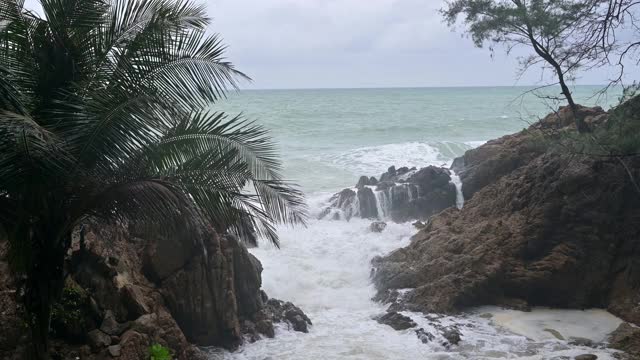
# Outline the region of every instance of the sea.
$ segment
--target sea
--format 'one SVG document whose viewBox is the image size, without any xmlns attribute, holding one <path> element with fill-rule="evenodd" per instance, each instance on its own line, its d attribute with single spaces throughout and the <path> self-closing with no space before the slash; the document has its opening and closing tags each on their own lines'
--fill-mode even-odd
<svg viewBox="0 0 640 360">
<path fill-rule="evenodd" d="M 355 185 L 361 175 L 378 176 L 390 166 L 449 166 L 455 157 L 492 139 L 521 130 L 558 108 L 559 89 L 536 90 L 526 87 L 471 87 L 464 88 L 317 89 L 311 90 L 249 90 L 231 94 L 228 99 L 214 106 L 214 110 L 243 115 L 269 129 L 279 148 L 285 178 L 298 184 L 306 195 L 310 216 L 307 226 L 282 226 L 278 228 L 281 244 L 279 249 L 265 242 L 251 251 L 263 264 L 263 288 L 270 297 L 291 301 L 305 311 L 313 323 L 308 334 L 295 332 L 284 324 L 277 325 L 275 338 L 246 344 L 234 353 L 210 349 L 210 359 L 265 360 L 310 359 L 570 359 L 581 354 L 595 354 L 600 359 L 613 359 L 614 350 L 571 345 L 569 338 L 587 338 L 599 344 L 620 324 L 620 320 L 600 309 L 576 310 L 538 309 L 526 313 L 490 307 L 476 308 L 455 316 L 437 316 L 441 324 L 457 326 L 462 333 L 462 341 L 453 347 L 438 339 L 425 344 L 414 333 L 419 328 L 438 334 L 425 314 L 404 313 L 417 323 L 418 327 L 398 332 L 374 319 L 385 312 L 386 307 L 370 299 L 376 294 L 370 278 L 371 259 L 407 245 L 417 231 L 410 223 L 398 224 L 390 222 L 383 233 L 369 232 L 370 220 L 355 218 L 349 220 L 316 220 L 332 194 Z M 576 102 L 586 105 L 599 105 L 606 109 L 618 103 L 621 92 L 614 89 L 602 94 L 600 86 L 578 86 L 573 89 Z"/>
</svg>

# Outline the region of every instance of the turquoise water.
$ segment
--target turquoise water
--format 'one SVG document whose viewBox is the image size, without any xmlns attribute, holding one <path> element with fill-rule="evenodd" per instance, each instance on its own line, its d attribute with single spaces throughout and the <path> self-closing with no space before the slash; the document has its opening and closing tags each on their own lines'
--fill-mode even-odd
<svg viewBox="0 0 640 360">
<path fill-rule="evenodd" d="M 552 326 L 568 338 L 572 336 L 587 337 L 598 343 L 619 324 L 619 320 L 601 311 L 583 312 L 535 310 L 530 321 L 523 314 L 483 309 L 462 315 L 442 318 L 442 325 L 458 325 L 462 333 L 462 342 L 456 347 L 443 346 L 444 337 L 424 345 L 412 329 L 396 331 L 373 320 L 386 311 L 386 307 L 371 300 L 376 291 L 370 281 L 371 259 L 407 245 L 416 230 L 410 223 L 398 224 L 390 222 L 382 234 L 369 231 L 370 220 L 355 218 L 348 221 L 317 220 L 316 215 L 325 208 L 332 193 L 354 185 L 361 174 L 378 175 L 390 165 L 403 166 L 448 165 L 455 157 L 487 140 L 521 129 L 551 109 L 534 97 L 518 98 L 524 88 L 459 88 L 455 89 L 390 89 L 247 91 L 231 98 L 219 108 L 232 112 L 244 111 L 246 115 L 270 128 L 281 149 L 286 176 L 301 184 L 306 193 L 311 215 L 307 227 L 278 227 L 281 248 L 265 244 L 250 250 L 263 264 L 262 287 L 272 297 L 294 302 L 306 312 L 313 322 L 308 334 L 296 333 L 282 323 L 276 327 L 276 337 L 244 345 L 235 353 L 212 352 L 210 359 L 253 360 L 346 360 L 470 360 L 496 358 L 536 360 L 571 357 L 590 352 L 605 360 L 613 360 L 612 351 L 572 346 L 543 330 Z M 422 327 L 435 335 L 438 331 L 422 314 L 403 312 Z M 580 103 L 593 104 L 597 100 L 588 98 L 598 88 L 582 87 L 575 90 Z M 502 322 L 487 319 L 478 314 L 493 312 Z M 615 97 L 601 100 L 604 106 L 615 102 Z"/>
<path fill-rule="evenodd" d="M 521 130 L 540 117 L 557 108 L 558 104 L 543 100 L 531 94 L 523 95 L 529 89 L 521 87 L 481 88 L 349 89 L 305 90 L 252 90 L 235 94 L 216 108 L 235 113 L 243 112 L 248 118 L 256 120 L 271 130 L 272 136 L 278 141 L 284 163 L 286 176 L 300 184 L 305 191 L 331 190 L 353 183 L 361 174 L 376 175 L 392 165 L 422 166 L 434 163 L 446 163 L 470 148 L 490 139 Z M 601 87 L 593 86 L 581 86 L 574 89 L 576 102 L 587 105 L 601 104 L 605 108 L 617 102 L 618 94 L 612 93 L 605 97 L 592 97 Z M 558 95 L 552 90 L 547 90 L 546 95 Z"/>
</svg>

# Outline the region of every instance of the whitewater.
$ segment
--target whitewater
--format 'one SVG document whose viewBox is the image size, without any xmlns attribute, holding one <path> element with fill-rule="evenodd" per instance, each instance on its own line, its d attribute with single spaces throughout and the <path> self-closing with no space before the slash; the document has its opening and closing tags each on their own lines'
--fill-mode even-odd
<svg viewBox="0 0 640 360">
<path fill-rule="evenodd" d="M 456 316 L 403 312 L 419 325 L 415 328 L 399 331 L 378 323 L 375 318 L 385 313 L 387 307 L 370 299 L 376 294 L 371 279 L 371 259 L 407 245 L 417 231 L 410 223 L 398 224 L 390 222 L 382 234 L 369 231 L 371 221 L 352 217 L 351 221 L 315 219 L 335 192 L 354 186 L 359 175 L 378 176 L 390 166 L 449 166 L 454 158 L 494 137 L 524 128 L 521 116 L 506 105 L 507 96 L 504 90 L 494 91 L 501 96 L 487 97 L 487 91 L 461 90 L 460 97 L 485 97 L 474 116 L 487 121 L 460 120 L 452 128 L 443 118 L 452 117 L 454 107 L 444 106 L 451 101 L 452 91 L 422 93 L 414 89 L 402 95 L 395 90 L 384 95 L 378 92 L 256 92 L 232 102 L 229 109 L 247 109 L 271 128 L 282 147 L 287 174 L 300 182 L 307 196 L 311 219 L 306 227 L 279 227 L 280 250 L 268 244 L 250 250 L 263 264 L 263 288 L 270 297 L 293 302 L 311 318 L 313 323 L 308 334 L 296 332 L 282 324 L 276 326 L 276 338 L 247 343 L 234 353 L 211 349 L 211 359 L 263 360 L 311 359 L 570 359 L 579 354 L 595 354 L 600 359 L 613 359 L 614 350 L 570 345 L 568 338 L 586 338 L 600 344 L 620 324 L 620 320 L 602 310 L 568 310 L 536 309 L 527 313 L 491 307 L 477 308 Z M 444 326 L 457 325 L 463 337 L 458 346 L 450 346 L 439 336 L 425 345 L 414 333 L 418 327 L 437 335 L 432 321 L 435 317 Z M 409 109 L 416 106 L 417 97 L 430 104 L 432 111 L 405 116 L 405 121 L 388 121 L 386 104 L 375 102 L 376 98 L 392 99 L 392 107 L 398 108 L 403 95 Z M 459 180 L 454 173 L 452 178 L 458 189 L 457 207 L 464 207 Z M 432 108 L 439 99 L 448 99 L 439 111 L 436 117 Z M 335 104 L 348 102 L 350 107 L 336 113 Z M 340 114 L 352 121 L 341 125 Z M 352 122 L 367 125 L 352 128 Z"/>
</svg>

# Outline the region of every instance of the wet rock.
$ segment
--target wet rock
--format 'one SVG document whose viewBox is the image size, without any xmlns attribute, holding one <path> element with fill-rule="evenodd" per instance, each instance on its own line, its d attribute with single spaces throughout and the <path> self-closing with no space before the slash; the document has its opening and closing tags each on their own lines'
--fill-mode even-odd
<svg viewBox="0 0 640 360">
<path fill-rule="evenodd" d="M 106 347 L 111 345 L 111 337 L 98 329 L 96 329 L 89 332 L 87 336 L 88 343 L 91 348 L 93 352 L 97 352 Z"/>
<path fill-rule="evenodd" d="M 596 347 L 596 344 L 590 339 L 578 337 L 570 337 L 569 340 L 569 344 L 575 346 L 592 347 Z"/>
<path fill-rule="evenodd" d="M 597 360 L 598 358 L 599 357 L 593 354 L 583 354 L 574 357 L 575 360 Z"/>
<path fill-rule="evenodd" d="M 373 192 L 370 188 L 364 188 L 359 190 L 357 194 L 359 205 L 360 213 L 360 217 L 366 219 L 378 219 L 378 214 L 376 198 Z"/>
<path fill-rule="evenodd" d="M 130 326 L 130 323 L 128 322 L 122 324 L 118 323 L 112 311 L 108 310 L 105 312 L 105 316 L 101 325 L 100 330 L 106 334 L 114 336 L 118 336 L 125 332 Z"/>
<path fill-rule="evenodd" d="M 396 330 L 400 331 L 401 330 L 405 330 L 417 326 L 415 322 L 408 317 L 396 312 L 388 312 L 376 320 L 381 324 L 384 324 L 389 326 Z"/>
<path fill-rule="evenodd" d="M 458 345 L 458 344 L 461 340 L 461 336 L 462 336 L 460 332 L 456 327 L 453 326 L 451 327 L 444 328 L 442 333 L 443 337 L 447 340 L 448 344 L 454 345 Z"/>
<path fill-rule="evenodd" d="M 380 181 L 362 176 L 358 181 L 356 194 L 350 189 L 346 189 L 330 198 L 330 206 L 322 211 L 319 218 L 326 218 L 339 209 L 348 221 L 355 214 L 363 218 L 372 219 L 384 217 L 389 217 L 395 222 L 404 222 L 417 219 L 425 220 L 437 213 L 456 204 L 456 188 L 451 182 L 450 173 L 448 169 L 432 166 L 420 169 L 403 167 L 397 170 L 392 166 L 380 177 Z M 357 214 L 353 211 L 356 196 L 359 205 Z M 376 185 L 375 193 L 369 186 Z M 384 214 L 379 213 L 379 209 L 384 209 Z"/>
<path fill-rule="evenodd" d="M 637 355 L 640 359 L 640 328 L 627 323 L 622 323 L 610 336 L 608 340 L 611 348 L 623 351 L 631 355 Z"/>
<path fill-rule="evenodd" d="M 388 181 L 396 177 L 396 175 L 397 175 L 395 166 L 392 166 L 388 168 L 387 172 L 383 173 L 380 178 L 380 182 L 383 182 Z"/>
<path fill-rule="evenodd" d="M 376 191 L 382 191 L 390 189 L 395 186 L 395 183 L 391 181 L 382 181 L 377 184 Z"/>
<path fill-rule="evenodd" d="M 256 324 L 255 323 L 257 332 L 266 336 L 269 338 L 274 338 L 275 336 L 275 330 L 273 324 L 270 320 L 260 320 Z"/>
<path fill-rule="evenodd" d="M 294 331 L 308 333 L 308 326 L 313 324 L 307 316 L 301 309 L 289 302 L 285 302 L 275 299 L 269 299 L 265 307 L 265 310 L 268 314 L 269 318 L 273 319 L 273 322 L 285 322 L 290 325 Z"/>
<path fill-rule="evenodd" d="M 434 335 L 426 331 L 422 328 L 415 330 L 416 336 L 420 339 L 422 343 L 426 344 L 429 343 L 435 339 Z"/>
<path fill-rule="evenodd" d="M 369 185 L 373 185 L 375 184 L 371 184 L 370 181 L 369 177 L 365 176 L 361 176 L 359 180 L 356 185 L 357 190 L 358 189 L 361 189 Z"/>
<path fill-rule="evenodd" d="M 345 189 L 340 192 L 332 196 L 330 200 L 329 199 L 330 206 L 326 208 L 322 211 L 318 217 L 318 219 L 324 219 L 335 210 L 341 210 L 345 216 L 345 220 L 350 220 L 355 214 L 354 201 L 355 203 L 357 197 L 356 192 L 350 189 Z M 339 218 L 334 218 L 334 220 L 339 220 Z"/>
<path fill-rule="evenodd" d="M 387 226 L 386 222 L 378 221 L 371 223 L 371 224 L 369 228 L 371 232 L 380 233 L 384 231 Z"/>
<path fill-rule="evenodd" d="M 378 180 L 374 177 L 373 176 L 369 178 L 369 185 L 372 186 L 376 186 L 378 184 Z"/>
<path fill-rule="evenodd" d="M 412 224 L 416 229 L 420 230 L 426 227 L 427 226 L 424 222 L 420 221 L 417 221 Z"/>
<path fill-rule="evenodd" d="M 121 353 L 121 346 L 119 345 L 112 345 L 107 348 L 108 353 L 113 357 L 120 357 Z"/>
<path fill-rule="evenodd" d="M 380 292 L 392 289 L 415 288 L 402 300 L 411 308 L 425 312 L 452 313 L 476 305 L 505 305 L 505 298 L 519 299 L 516 307 L 524 310 L 531 306 L 570 308 L 606 307 L 609 311 L 627 321 L 640 323 L 640 313 L 636 304 L 640 303 L 640 273 L 638 265 L 640 250 L 633 240 L 640 231 L 640 204 L 637 195 L 630 196 L 631 183 L 623 167 L 613 161 L 584 157 L 575 157 L 554 151 L 536 152 L 529 148 L 530 134 L 524 132 L 500 145 L 500 150 L 491 150 L 497 145 L 490 142 L 483 151 L 494 151 L 514 153 L 522 164 L 478 189 L 462 210 L 448 209 L 430 218 L 429 225 L 416 234 L 407 247 L 395 251 L 376 261 L 373 281 Z M 635 157 L 628 165 L 634 173 L 640 175 L 640 157 Z M 495 154 L 488 161 L 497 167 L 502 158 Z"/>
<path fill-rule="evenodd" d="M 556 339 L 564 341 L 565 339 L 563 335 L 562 337 L 562 334 L 556 330 L 554 329 L 546 328 L 542 330 L 546 332 L 547 332 L 554 336 Z"/>
</svg>

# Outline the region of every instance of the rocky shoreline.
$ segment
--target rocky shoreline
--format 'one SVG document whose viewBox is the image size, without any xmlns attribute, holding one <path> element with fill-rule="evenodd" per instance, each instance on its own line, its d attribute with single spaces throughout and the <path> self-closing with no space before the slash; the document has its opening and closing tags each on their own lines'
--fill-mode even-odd
<svg viewBox="0 0 640 360">
<path fill-rule="evenodd" d="M 419 230 L 408 246 L 373 260 L 371 276 L 378 292 L 374 300 L 388 305 L 387 312 L 374 319 L 399 331 L 411 331 L 424 343 L 436 342 L 446 349 L 465 341 L 459 325 L 441 322 L 442 317 L 487 304 L 526 312 L 535 307 L 570 309 L 604 308 L 624 321 L 603 344 L 584 339 L 568 339 L 568 344 L 594 349 L 606 346 L 625 352 L 624 359 L 639 359 L 640 345 L 640 194 L 635 193 L 627 171 L 612 159 L 571 154 L 553 149 L 541 140 L 541 134 L 575 132 L 569 110 L 562 109 L 521 132 L 496 139 L 468 152 L 454 161 L 451 169 L 431 166 L 423 168 L 391 167 L 377 178 L 363 175 L 355 186 L 333 196 L 319 218 L 332 220 L 371 219 L 370 232 L 385 232 L 386 220 L 401 222 L 418 220 L 415 224 Z M 262 265 L 236 237 L 220 235 L 202 223 L 199 234 L 181 237 L 151 236 L 132 225 L 107 226 L 89 222 L 77 231 L 67 262 L 68 275 L 62 302 L 54 307 L 52 354 L 53 359 L 138 359 L 147 357 L 149 346 L 156 343 L 171 349 L 176 359 L 203 359 L 207 356 L 198 346 L 211 346 L 234 350 L 244 343 L 275 337 L 274 323 L 285 323 L 291 331 L 308 332 L 312 322 L 295 304 L 270 298 L 261 288 Z M 20 280 L 10 276 L 6 243 L 0 240 L 0 324 L 0 358 L 21 360 L 29 341 L 20 304 Z M 592 127 L 606 124 L 608 113 L 599 108 L 580 108 L 581 114 Z M 640 156 L 625 158 L 629 173 L 640 179 Z M 406 312 L 425 314 L 425 322 L 418 324 Z M 460 191 L 464 195 L 465 207 L 458 209 Z M 584 354 L 574 359 L 594 359 L 596 355 Z M 461 182 L 461 189 L 454 184 L 456 174 Z M 559 339 L 563 334 L 548 328 Z"/>
<path fill-rule="evenodd" d="M 261 264 L 238 239 L 231 236 L 220 236 L 209 227 L 202 225 L 197 236 L 170 237 L 158 235 L 151 238 L 143 238 L 144 232 L 134 226 L 109 226 L 93 223 L 85 224 L 82 233 L 77 232 L 68 260 L 69 273 L 61 302 L 55 306 L 52 318 L 52 359 L 147 359 L 150 345 L 158 344 L 170 349 L 175 359 L 206 359 L 199 346 L 214 346 L 234 350 L 244 343 L 275 336 L 274 323 L 284 322 L 294 331 L 307 332 L 311 321 L 301 310 L 291 303 L 269 298 L 261 289 Z M 25 359 L 29 342 L 28 331 L 22 318 L 24 314 L 20 305 L 20 280 L 11 277 L 8 265 L 6 242 L 0 242 L 0 300 L 1 310 L 0 359 Z"/>
<path fill-rule="evenodd" d="M 428 224 L 413 237 L 410 245 L 383 257 L 374 259 L 372 277 L 378 291 L 377 300 L 390 304 L 389 315 L 405 310 L 427 313 L 453 314 L 478 305 L 496 305 L 525 311 L 535 306 L 578 309 L 603 308 L 626 321 L 610 338 L 611 346 L 627 352 L 635 360 L 640 352 L 640 291 L 640 195 L 635 192 L 626 169 L 610 158 L 591 157 L 551 150 L 541 142 L 541 133 L 573 131 L 573 120 L 568 109 L 561 109 L 559 113 L 551 115 L 521 132 L 494 140 L 470 151 L 454 162 L 452 168 L 460 177 L 466 204 L 461 211 L 452 206 L 429 218 Z M 607 122 L 608 114 L 599 108 L 581 108 L 580 113 L 592 127 Z M 624 159 L 634 178 L 640 178 L 640 156 Z"/>
</svg>

